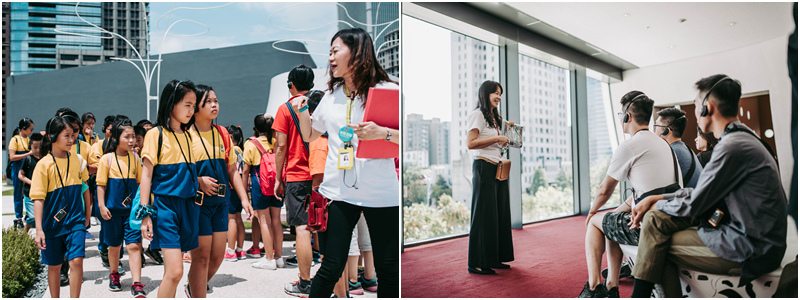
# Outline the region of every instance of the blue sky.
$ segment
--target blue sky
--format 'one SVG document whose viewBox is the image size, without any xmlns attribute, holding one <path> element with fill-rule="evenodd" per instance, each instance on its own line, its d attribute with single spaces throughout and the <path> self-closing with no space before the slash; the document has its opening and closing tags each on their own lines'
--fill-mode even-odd
<svg viewBox="0 0 800 300">
<path fill-rule="evenodd" d="M 306 46 L 310 52 L 323 55 L 311 55 L 318 66 L 326 66 L 330 38 L 337 32 L 337 5 L 333 3 L 235 3 L 221 7 L 227 3 L 195 2 L 150 2 L 151 54 L 169 53 L 208 48 L 218 48 L 287 39 L 306 39 Z M 171 24 L 179 19 L 189 19 L 206 25 L 210 28 L 191 22 L 180 22 L 172 28 L 162 44 L 164 33 Z M 163 16 L 174 7 L 202 8 L 219 7 L 211 9 L 175 9 L 169 18 Z M 187 36 L 207 31 L 203 35 Z M 298 31 L 298 30 L 317 28 L 312 30 Z"/>
</svg>

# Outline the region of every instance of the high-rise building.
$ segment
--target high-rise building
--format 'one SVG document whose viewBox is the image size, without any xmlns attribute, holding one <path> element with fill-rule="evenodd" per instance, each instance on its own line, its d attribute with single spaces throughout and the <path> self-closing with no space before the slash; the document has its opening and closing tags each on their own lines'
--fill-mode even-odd
<svg viewBox="0 0 800 300">
<path fill-rule="evenodd" d="M 398 2 L 338 2 L 338 19 L 347 22 L 347 24 L 340 22 L 338 26 L 340 30 L 353 27 L 361 28 L 367 31 L 373 39 L 375 44 L 376 55 L 380 58 L 383 51 L 387 51 L 386 57 L 380 65 L 391 75 L 398 76 L 399 72 L 399 17 L 400 8 Z M 352 19 L 347 17 L 349 15 Z"/>
<path fill-rule="evenodd" d="M 449 164 L 449 122 L 441 122 L 440 118 L 425 119 L 419 114 L 408 114 L 404 122 L 404 136 L 411 137 L 404 139 L 404 152 L 417 151 L 422 151 L 427 154 L 425 166 L 432 165 L 445 164 Z M 405 159 L 404 164 L 408 165 L 411 161 Z M 420 166 L 421 164 L 413 161 L 413 165 Z M 419 157 L 419 154 L 414 154 L 414 158 Z"/>
<path fill-rule="evenodd" d="M 429 161 L 431 165 L 450 164 L 449 147 L 450 122 L 443 122 L 438 118 L 434 118 L 430 120 L 429 135 Z"/>
<path fill-rule="evenodd" d="M 404 122 L 404 136 L 414 138 L 407 138 L 403 139 L 404 143 L 404 151 L 429 150 L 429 138 L 430 120 L 425 120 L 421 114 L 408 114 Z"/>
<path fill-rule="evenodd" d="M 399 29 L 394 29 L 386 34 L 386 43 L 378 45 L 377 52 L 377 56 L 379 63 L 386 71 L 390 75 L 397 77 L 399 77 L 399 72 L 400 68 L 399 61 L 399 39 L 400 33 Z"/>
<path fill-rule="evenodd" d="M 112 39 L 103 39 L 102 43 L 104 50 L 112 50 L 116 57 L 133 58 L 138 58 L 135 53 L 134 47 L 144 59 L 146 56 L 149 22 L 148 18 L 149 10 L 149 3 L 131 2 L 104 2 L 101 4 L 102 10 L 102 27 L 107 30 L 118 34 L 126 38 L 132 44 L 130 45 L 117 36 Z"/>
<path fill-rule="evenodd" d="M 466 141 L 469 114 L 476 108 L 479 88 L 482 83 L 487 80 L 499 81 L 499 52 L 498 47 L 454 32 L 451 35 L 451 107 L 452 119 L 449 133 L 450 143 L 449 147 L 450 155 L 449 159 L 453 169 L 452 188 L 454 200 L 470 208 L 472 191 L 471 182 L 471 174 L 472 157 L 467 149 Z"/>
<path fill-rule="evenodd" d="M 10 47 L 10 2 L 2 2 L 2 120 L 2 128 L 3 132 L 6 132 L 6 79 L 10 73 L 10 55 L 9 51 Z M 6 139 L 11 137 L 7 137 L 2 140 L 2 149 L 6 149 Z"/>
<path fill-rule="evenodd" d="M 523 55 L 519 57 L 520 87 L 520 117 L 519 124 L 524 125 L 523 134 L 524 140 L 522 150 L 523 159 L 522 164 L 522 184 L 525 188 L 532 183 L 534 174 L 539 167 L 543 169 L 547 182 L 554 182 L 559 172 L 563 169 L 570 174 L 572 157 L 571 146 L 571 134 L 569 114 L 570 102 L 567 91 L 568 85 L 566 70 L 557 66 Z"/>
<path fill-rule="evenodd" d="M 599 158 L 612 156 L 611 140 L 609 134 L 609 127 L 606 121 L 605 109 L 603 103 L 604 100 L 602 87 L 605 83 L 591 78 L 587 78 L 587 103 L 589 114 L 588 113 L 589 137 L 589 143 L 590 163 Z"/>
</svg>

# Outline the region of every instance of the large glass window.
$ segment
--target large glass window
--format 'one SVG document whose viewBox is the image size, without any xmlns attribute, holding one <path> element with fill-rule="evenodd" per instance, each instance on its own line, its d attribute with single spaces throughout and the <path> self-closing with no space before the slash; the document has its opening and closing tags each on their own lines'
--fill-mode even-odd
<svg viewBox="0 0 800 300">
<path fill-rule="evenodd" d="M 404 238 L 405 243 L 454 234 L 467 233 L 469 224 L 472 189 L 472 154 L 467 150 L 466 141 L 469 114 L 476 108 L 479 86 L 486 80 L 499 81 L 499 47 L 492 44 L 403 15 L 403 57 L 414 57 L 402 63 L 404 77 L 403 102 L 404 107 L 403 184 Z"/>
<path fill-rule="evenodd" d="M 519 124 L 523 126 L 523 138 L 521 174 L 522 198 L 522 212 L 523 222 L 529 222 L 574 214 L 573 195 L 571 100 L 569 85 L 570 79 L 568 70 L 525 55 L 519 55 L 520 117 Z"/>
<path fill-rule="evenodd" d="M 615 125 L 619 122 L 614 116 L 612 112 L 612 105 L 614 104 L 610 98 L 609 84 L 602 80 L 603 76 L 596 72 L 587 69 L 587 95 L 588 117 L 589 143 L 590 167 L 590 191 L 592 196 L 596 195 L 601 182 L 606 178 L 607 171 L 614 149 L 616 149 L 617 142 Z M 622 203 L 620 193 L 623 183 L 619 183 L 615 191 L 603 207 L 608 208 L 617 206 Z"/>
</svg>

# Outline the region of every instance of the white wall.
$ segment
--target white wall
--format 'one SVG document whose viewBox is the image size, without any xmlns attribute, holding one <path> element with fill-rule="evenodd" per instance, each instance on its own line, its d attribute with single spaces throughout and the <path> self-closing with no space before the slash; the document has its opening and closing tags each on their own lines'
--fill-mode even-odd
<svg viewBox="0 0 800 300">
<path fill-rule="evenodd" d="M 791 179 L 793 161 L 791 139 L 791 81 L 788 76 L 787 53 L 788 35 L 759 43 L 715 54 L 654 66 L 647 67 L 623 72 L 623 81 L 611 84 L 611 92 L 614 112 L 621 110 L 618 104 L 621 96 L 632 90 L 639 90 L 644 92 L 655 101 L 655 105 L 663 106 L 694 101 L 697 92 L 693 84 L 700 79 L 711 75 L 723 73 L 742 82 L 742 95 L 769 91 L 777 151 L 780 163 L 782 182 L 788 195 Z"/>
</svg>

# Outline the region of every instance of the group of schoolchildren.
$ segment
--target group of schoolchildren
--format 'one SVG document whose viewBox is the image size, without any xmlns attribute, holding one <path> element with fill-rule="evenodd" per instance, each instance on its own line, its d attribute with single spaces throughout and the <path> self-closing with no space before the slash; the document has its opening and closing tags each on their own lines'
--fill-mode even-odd
<svg viewBox="0 0 800 300">
<path fill-rule="evenodd" d="M 367 61 L 375 61 L 371 38 L 360 28 L 339 31 L 332 42 L 329 92 L 313 91 L 314 72 L 301 64 L 290 72 L 288 86 L 292 98 L 278 109 L 276 117 L 259 113 L 254 120 L 254 136 L 244 142 L 240 126 L 223 127 L 213 123 L 220 111 L 220 103 L 212 87 L 173 79 L 162 90 L 155 125 L 144 119 L 134 125 L 128 117 L 121 115 L 106 117 L 103 127 L 105 140 L 93 135 L 95 116 L 88 112 L 81 117 L 68 108 L 62 108 L 47 122 L 43 134 L 33 133 L 33 121 L 23 118 L 8 147 L 15 185 L 15 207 L 18 223 L 36 229 L 35 241 L 48 268 L 48 281 L 51 297 L 60 297 L 60 284 L 69 283 L 71 297 L 80 297 L 86 239 L 94 239 L 87 230 L 97 218 L 101 226 L 99 246 L 104 265 L 108 262 L 110 291 L 122 291 L 120 277 L 126 273 L 121 263 L 123 240 L 129 257 L 133 297 L 147 297 L 140 276 L 145 254 L 165 269 L 158 290 L 158 297 L 174 297 L 183 274 L 183 262 L 191 262 L 184 291 L 188 297 L 205 297 L 210 288 L 208 283 L 223 262 L 264 257 L 251 265 L 255 268 L 268 269 L 297 265 L 300 279 L 285 285 L 286 294 L 302 297 L 348 297 L 366 290 L 378 292 L 378 297 L 399 296 L 397 226 L 398 205 L 387 193 L 399 193 L 395 159 L 359 159 L 367 177 L 378 164 L 391 185 L 387 188 L 372 187 L 370 182 L 348 187 L 356 193 L 340 195 L 319 189 L 335 211 L 328 221 L 328 232 L 313 232 L 307 229 L 308 216 L 303 203 L 314 187 L 338 184 L 336 166 L 331 167 L 331 155 L 338 155 L 323 134 L 311 128 L 310 115 L 324 96 L 328 98 L 334 89 L 343 95 L 355 69 L 346 63 L 364 52 L 354 47 L 367 47 Z M 398 130 L 355 121 L 345 126 L 355 131 L 354 139 L 346 147 L 357 147 L 357 140 L 381 139 L 399 144 Z M 388 81 L 391 89 L 397 86 L 376 63 L 370 66 L 379 69 L 378 78 L 359 76 L 359 90 L 349 95 L 350 102 L 359 101 L 363 104 L 354 111 L 362 115 L 367 88 Z M 285 205 L 287 223 L 296 234 L 296 258 L 283 259 L 281 208 Z M 245 252 L 242 210 L 253 219 L 253 246 Z M 319 258 L 323 261 L 312 290 L 310 268 Z M 386 287 L 378 291 L 376 272 L 387 279 Z M 28 216 L 25 221 L 16 197 L 18 190 Z M 376 255 L 372 256 L 370 236 L 375 241 Z M 367 230 L 367 223 L 378 225 L 374 233 Z M 341 206 L 353 211 L 343 215 L 337 209 Z M 143 238 L 149 241 L 148 248 L 143 248 Z M 347 250 L 349 245 L 349 259 L 342 260 Z M 366 269 L 360 271 L 361 258 Z M 325 258 L 326 249 L 333 256 Z M 352 197 L 358 204 L 349 204 Z"/>
</svg>

